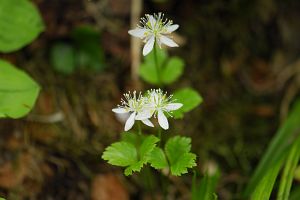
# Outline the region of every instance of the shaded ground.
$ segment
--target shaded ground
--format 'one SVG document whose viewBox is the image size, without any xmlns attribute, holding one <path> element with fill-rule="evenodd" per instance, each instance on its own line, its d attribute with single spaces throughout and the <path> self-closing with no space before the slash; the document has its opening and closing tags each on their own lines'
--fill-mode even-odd
<svg viewBox="0 0 300 200">
<path fill-rule="evenodd" d="M 55 1 L 35 0 L 47 25 L 46 31 L 31 45 L 16 53 L 2 56 L 29 72 L 41 85 L 43 89 L 34 111 L 26 118 L 19 120 L 1 120 L 0 125 L 1 138 L 0 143 L 0 181 L 1 193 L 9 199 L 79 199 L 148 199 L 151 193 L 158 197 L 162 192 L 159 184 L 150 191 L 145 184 L 145 171 L 141 176 L 123 177 L 121 169 L 109 166 L 100 157 L 104 147 L 117 140 L 123 127 L 116 119 L 111 110 L 118 102 L 123 92 L 135 87 L 130 78 L 129 36 L 126 32 L 129 28 L 130 2 L 125 0 L 89 1 Z M 183 41 L 182 48 L 172 49 L 171 54 L 181 55 L 187 61 L 184 76 L 170 90 L 184 86 L 193 86 L 203 95 L 204 103 L 185 117 L 184 121 L 172 124 L 171 132 L 187 135 L 193 138 L 193 150 L 198 156 L 198 166 L 200 170 L 209 162 L 213 162 L 221 168 L 222 177 L 217 189 L 220 199 L 239 199 L 240 192 L 257 163 L 264 150 L 298 92 L 297 79 L 300 29 L 299 18 L 299 2 L 291 0 L 279 3 L 271 0 L 255 1 L 196 1 L 188 0 L 184 1 L 167 1 L 163 3 L 145 2 L 145 11 L 150 12 L 164 11 L 166 15 L 181 26 L 178 32 Z M 77 71 L 73 74 L 68 76 L 55 72 L 49 61 L 49 50 L 55 42 L 69 40 L 71 30 L 81 24 L 90 24 L 101 31 L 101 44 L 105 53 L 107 68 L 102 72 Z M 165 181 L 171 184 L 166 188 L 171 199 L 187 199 L 192 177 L 186 176 Z M 159 181 L 159 175 L 155 174 L 153 184 Z M 93 12 L 89 6 L 96 6 L 98 12 Z M 150 87 L 141 82 L 142 87 Z"/>
</svg>

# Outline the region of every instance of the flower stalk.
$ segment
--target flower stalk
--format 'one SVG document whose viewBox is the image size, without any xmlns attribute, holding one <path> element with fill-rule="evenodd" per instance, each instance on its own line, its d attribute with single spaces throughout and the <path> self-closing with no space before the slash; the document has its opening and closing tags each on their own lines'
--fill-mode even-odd
<svg viewBox="0 0 300 200">
<path fill-rule="evenodd" d="M 158 84 L 159 87 L 163 86 L 162 85 L 161 75 L 159 74 L 161 74 L 161 70 L 160 67 L 161 67 L 158 62 L 157 51 L 157 46 L 155 41 L 153 53 L 154 57 L 154 61 L 156 69 Z"/>
</svg>

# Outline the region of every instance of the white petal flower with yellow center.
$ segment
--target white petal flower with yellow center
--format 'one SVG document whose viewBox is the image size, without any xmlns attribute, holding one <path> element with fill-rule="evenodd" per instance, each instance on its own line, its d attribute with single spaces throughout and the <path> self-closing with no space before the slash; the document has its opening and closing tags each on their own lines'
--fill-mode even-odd
<svg viewBox="0 0 300 200">
<path fill-rule="evenodd" d="M 164 19 L 164 15 L 162 13 L 158 13 L 158 14 L 151 15 L 147 14 L 140 20 L 141 25 L 138 25 L 138 27 L 132 30 L 127 31 L 131 35 L 142 39 L 145 43 L 143 50 L 143 55 L 145 56 L 149 53 L 150 53 L 154 46 L 155 42 L 161 47 L 161 44 L 168 45 L 166 46 L 173 47 L 178 47 L 178 43 L 177 45 L 171 38 L 170 35 L 171 33 L 179 28 L 179 25 L 175 24 L 174 25 L 172 20 Z"/>
<path fill-rule="evenodd" d="M 157 117 L 159 125 L 164 129 L 166 130 L 170 127 L 169 126 L 168 120 L 165 114 L 171 116 L 172 111 L 176 110 L 182 107 L 184 105 L 180 103 L 175 103 L 172 99 L 172 95 L 169 96 L 160 89 L 155 89 L 157 90 L 152 90 L 148 91 L 148 105 L 147 103 L 148 108 L 155 117 Z"/>
<path fill-rule="evenodd" d="M 130 113 L 128 114 L 130 114 L 125 124 L 124 130 L 126 131 L 130 130 L 133 126 L 135 122 L 135 120 L 141 120 L 145 125 L 152 127 L 155 127 L 149 119 L 151 116 L 149 112 L 144 112 L 145 106 L 147 102 L 140 92 L 138 96 L 135 90 L 132 94 L 132 96 L 130 92 L 125 94 L 124 93 L 125 100 L 121 99 L 121 104 L 120 106 L 119 104 L 117 108 L 112 109 L 112 111 L 118 114 Z M 138 119 L 137 119 L 137 115 L 138 115 Z"/>
</svg>

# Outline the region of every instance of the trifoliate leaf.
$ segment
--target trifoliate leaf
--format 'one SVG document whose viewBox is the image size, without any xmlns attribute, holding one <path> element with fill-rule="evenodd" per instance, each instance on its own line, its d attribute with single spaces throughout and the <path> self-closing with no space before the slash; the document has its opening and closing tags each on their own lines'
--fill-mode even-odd
<svg viewBox="0 0 300 200">
<path fill-rule="evenodd" d="M 168 167 L 168 163 L 167 162 L 166 157 L 162 149 L 158 147 L 155 147 L 151 153 L 150 157 L 149 162 L 152 167 L 156 169 L 162 169 Z"/>
<path fill-rule="evenodd" d="M 4 60 L 0 60 L 0 118 L 2 117 L 19 118 L 24 116 L 31 110 L 34 105 L 39 93 L 40 89 L 39 85 L 29 76 L 24 72 L 20 70 Z"/>
<path fill-rule="evenodd" d="M 162 69 L 162 82 L 165 84 L 170 84 L 177 80 L 181 75 L 183 72 L 184 67 L 184 63 L 182 59 L 178 57 L 171 57 L 167 62 L 166 66 Z"/>
<path fill-rule="evenodd" d="M 135 164 L 137 161 L 137 152 L 135 146 L 127 142 L 117 142 L 115 143 L 114 143 L 110 146 L 106 148 L 102 156 L 103 159 L 108 161 L 108 163 L 113 165 L 125 167 L 131 165 Z"/>
<path fill-rule="evenodd" d="M 138 141 L 138 137 L 142 137 L 143 136 L 138 136 L 138 135 L 132 132 L 128 131 L 126 132 L 121 133 L 121 140 L 132 144 L 135 146 L 136 146 Z"/>
<path fill-rule="evenodd" d="M 0 51 L 5 53 L 14 51 L 19 49 L 32 42 L 44 29 L 44 25 L 41 17 L 38 11 L 32 2 L 28 0 L 0 0 L 0 45 Z"/>
<path fill-rule="evenodd" d="M 127 167 L 124 172 L 126 176 L 130 175 L 134 172 L 138 172 L 142 169 L 143 165 L 147 163 L 150 157 L 150 155 L 159 140 L 158 138 L 152 135 L 144 137 L 145 136 L 135 136 L 131 137 L 127 132 L 126 135 L 123 134 L 123 141 L 115 143 L 108 147 L 106 149 L 102 156 L 103 159 L 108 161 L 110 164 L 123 167 Z"/>
<path fill-rule="evenodd" d="M 127 176 L 132 175 L 133 172 L 140 172 L 142 168 L 145 163 L 143 161 L 139 161 L 137 162 L 136 162 L 133 164 L 129 166 L 124 170 L 124 174 Z"/>
<path fill-rule="evenodd" d="M 181 58 L 177 57 L 168 57 L 168 56 L 165 50 L 158 48 L 156 49 L 157 53 L 157 62 L 159 66 L 159 71 L 161 80 L 163 84 L 168 84 L 172 83 L 178 79 L 183 72 L 184 64 L 183 60 Z M 154 52 L 153 50 L 150 54 L 145 57 L 145 61 L 141 64 L 140 70 L 139 72 L 141 77 L 147 82 L 156 85 L 160 84 L 159 83 L 158 79 L 156 63 L 155 62 Z"/>
<path fill-rule="evenodd" d="M 158 138 L 152 135 L 146 137 L 145 138 L 142 143 L 139 149 L 139 155 L 141 159 L 142 160 L 146 160 L 146 162 L 148 161 L 149 157 L 149 156 L 151 152 L 154 148 L 156 145 L 156 144 L 159 140 Z"/>
<path fill-rule="evenodd" d="M 181 89 L 175 92 L 173 96 L 173 99 L 176 99 L 176 102 L 182 103 L 183 105 L 180 109 L 173 111 L 172 115 L 177 119 L 179 118 L 183 118 L 184 114 L 185 113 L 190 111 L 195 108 L 202 103 L 203 100 L 199 93 L 195 90 L 191 88 L 183 88 L 185 89 Z"/>
<path fill-rule="evenodd" d="M 166 60 L 168 57 L 167 51 L 163 49 L 157 48 L 156 46 L 157 61 L 159 66 L 163 66 L 166 61 Z M 150 52 L 145 58 L 145 62 L 154 66 L 155 68 L 155 63 L 154 50 Z"/>
<path fill-rule="evenodd" d="M 155 65 L 150 64 L 145 62 L 141 64 L 139 73 L 143 80 L 151 84 L 156 85 L 158 84 L 158 78 L 156 70 Z"/>
<path fill-rule="evenodd" d="M 176 176 L 180 176 L 180 175 L 188 172 L 187 169 L 196 166 L 196 161 L 195 163 L 196 155 L 192 153 L 190 153 L 191 145 L 191 139 L 186 137 L 175 136 L 175 137 L 169 139 L 166 144 L 165 147 L 165 151 L 170 164 L 170 166 L 171 174 Z"/>
<path fill-rule="evenodd" d="M 157 69 L 155 63 L 154 55 L 154 51 L 151 51 L 145 58 L 144 62 L 141 64 L 139 73 L 142 78 L 143 79 L 147 82 L 151 84 L 158 85 L 159 81 L 158 82 Z M 157 62 L 160 67 L 161 70 L 168 57 L 166 51 L 162 49 L 157 48 Z"/>
</svg>

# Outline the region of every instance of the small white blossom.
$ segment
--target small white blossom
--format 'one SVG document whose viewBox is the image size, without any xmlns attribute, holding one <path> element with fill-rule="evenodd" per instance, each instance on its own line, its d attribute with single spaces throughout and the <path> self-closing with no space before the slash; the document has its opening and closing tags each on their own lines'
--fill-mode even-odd
<svg viewBox="0 0 300 200">
<path fill-rule="evenodd" d="M 147 115 L 148 112 L 144 112 L 146 101 L 146 100 L 139 92 L 138 96 L 135 90 L 132 94 L 132 96 L 130 92 L 125 94 L 124 93 L 125 100 L 121 99 L 121 104 L 120 106 L 119 104 L 117 108 L 112 109 L 112 111 L 118 114 L 130 113 L 128 114 L 130 114 L 125 124 L 124 130 L 126 131 L 130 130 L 133 126 L 136 120 L 140 120 L 145 124 L 151 127 L 155 127 L 154 126 L 148 118 L 152 117 L 149 114 Z M 137 114 L 139 118 L 137 119 Z"/>
<path fill-rule="evenodd" d="M 172 111 L 176 110 L 182 107 L 184 105 L 180 103 L 174 103 L 172 99 L 172 95 L 169 96 L 160 89 L 155 89 L 157 90 L 152 90 L 148 91 L 148 101 L 147 106 L 148 106 L 147 110 L 151 110 L 149 111 L 156 117 L 157 115 L 158 122 L 161 127 L 165 130 L 169 128 L 168 118 L 164 115 L 166 114 L 170 116 L 171 116 Z"/>
<path fill-rule="evenodd" d="M 145 43 L 143 50 L 143 54 L 144 56 L 151 52 L 154 46 L 154 45 L 156 41 L 161 48 L 161 44 L 164 44 L 170 47 L 178 47 L 178 46 L 169 36 L 171 33 L 179 28 L 179 25 L 175 24 L 174 25 L 172 20 L 164 19 L 164 14 L 160 13 L 152 15 L 146 14 L 145 17 L 141 18 L 140 23 L 142 25 L 138 25 L 136 29 L 130 30 L 127 32 L 131 35 L 142 39 Z"/>
</svg>

